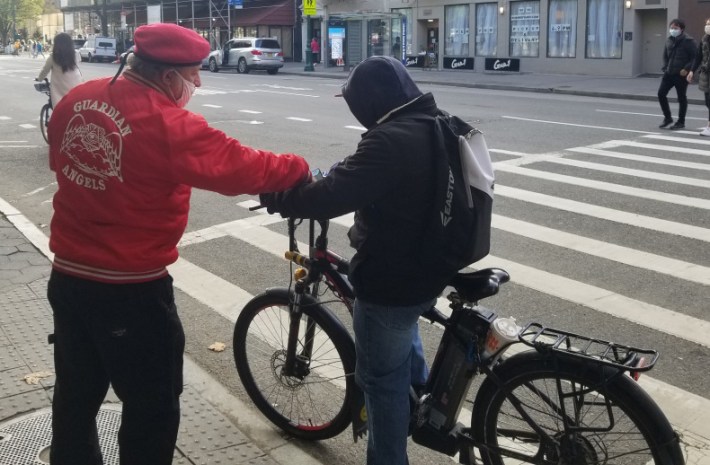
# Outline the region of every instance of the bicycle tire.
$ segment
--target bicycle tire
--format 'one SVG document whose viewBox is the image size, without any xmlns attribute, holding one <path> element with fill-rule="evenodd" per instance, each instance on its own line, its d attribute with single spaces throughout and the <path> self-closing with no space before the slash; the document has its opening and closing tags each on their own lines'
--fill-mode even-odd
<svg viewBox="0 0 710 465">
<path fill-rule="evenodd" d="M 560 464 L 630 464 L 683 465 L 684 460 L 677 435 L 658 406 L 630 377 L 613 368 L 595 365 L 572 357 L 548 357 L 530 350 L 512 357 L 495 369 L 494 374 L 485 379 L 476 397 L 472 419 L 472 429 L 477 440 L 486 445 L 480 448 L 482 462 L 487 465 L 503 465 L 513 463 Z M 561 404 L 557 382 L 558 377 L 561 381 L 560 388 L 568 394 L 576 393 L 574 397 L 564 401 L 568 419 L 574 416 L 575 424 L 588 430 L 568 435 L 564 435 L 563 418 L 558 409 Z M 521 409 L 554 440 L 543 442 L 521 413 Z M 518 410 L 511 401 L 511 395 L 521 402 Z M 511 451 L 518 453 L 525 457 L 511 457 Z"/>
<path fill-rule="evenodd" d="M 258 409 L 275 425 L 294 437 L 307 440 L 320 440 L 332 438 L 347 428 L 351 421 L 351 406 L 352 392 L 350 386 L 355 366 L 354 344 L 346 329 L 342 327 L 327 309 L 308 296 L 303 296 L 308 305 L 300 307 L 303 313 L 299 338 L 299 348 L 303 347 L 303 338 L 306 318 L 316 323 L 314 352 L 309 362 L 309 374 L 302 379 L 283 376 L 279 371 L 285 357 L 289 326 L 289 304 L 294 294 L 285 289 L 273 289 L 254 298 L 245 305 L 238 318 L 234 329 L 233 348 L 237 371 L 247 393 Z"/>
<path fill-rule="evenodd" d="M 51 114 L 52 108 L 50 104 L 46 103 L 41 109 L 39 123 L 40 129 L 43 137 L 47 144 L 49 143 L 48 132 L 48 125 Z"/>
</svg>

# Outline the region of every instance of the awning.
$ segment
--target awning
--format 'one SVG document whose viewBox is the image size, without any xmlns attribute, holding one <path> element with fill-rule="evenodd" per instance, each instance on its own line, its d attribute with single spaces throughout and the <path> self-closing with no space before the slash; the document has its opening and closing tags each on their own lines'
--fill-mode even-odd
<svg viewBox="0 0 710 465">
<path fill-rule="evenodd" d="M 295 22 L 295 15 L 293 3 L 285 2 L 286 3 L 267 5 L 269 6 L 250 7 L 239 9 L 233 9 L 232 18 L 232 26 L 238 26 L 242 27 L 263 25 L 268 26 L 294 26 Z"/>
</svg>

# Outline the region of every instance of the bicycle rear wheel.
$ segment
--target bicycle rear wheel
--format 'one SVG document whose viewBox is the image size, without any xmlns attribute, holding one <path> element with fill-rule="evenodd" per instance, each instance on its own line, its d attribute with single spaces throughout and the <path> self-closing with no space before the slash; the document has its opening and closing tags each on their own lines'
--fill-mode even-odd
<svg viewBox="0 0 710 465">
<path fill-rule="evenodd" d="M 49 143 L 48 134 L 48 125 L 52 109 L 51 105 L 47 103 L 41 109 L 39 123 L 40 129 L 43 137 L 47 144 Z"/>
<path fill-rule="evenodd" d="M 284 289 L 270 291 L 254 298 L 243 309 L 235 325 L 233 344 L 236 368 L 247 393 L 260 411 L 277 426 L 295 437 L 310 440 L 324 440 L 340 434 L 350 423 L 350 401 L 352 396 L 347 377 L 352 376 L 355 366 L 354 345 L 346 330 L 335 321 L 324 307 L 314 301 L 301 307 L 297 354 L 302 365 L 302 376 L 286 376 L 282 372 L 286 356 L 290 321 L 289 303 L 294 294 Z M 313 342 L 310 356 L 304 354 L 309 342 Z"/>
<path fill-rule="evenodd" d="M 494 377 L 487 377 L 477 395 L 472 420 L 472 427 L 477 440 L 486 444 L 479 448 L 485 465 L 495 465 L 528 463 L 541 464 L 566 464 L 683 465 L 684 461 L 677 436 L 663 413 L 648 395 L 628 376 L 610 367 L 602 367 L 569 357 L 549 358 L 532 351 L 514 356 L 496 369 Z"/>
</svg>

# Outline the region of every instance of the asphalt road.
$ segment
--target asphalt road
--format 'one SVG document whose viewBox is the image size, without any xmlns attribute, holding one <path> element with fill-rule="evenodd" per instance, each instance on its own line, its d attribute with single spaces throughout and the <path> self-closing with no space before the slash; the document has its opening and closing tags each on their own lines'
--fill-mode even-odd
<svg viewBox="0 0 710 465">
<path fill-rule="evenodd" d="M 662 360 L 641 381 L 662 406 L 673 423 L 695 441 L 690 448 L 709 448 L 710 429 L 701 420 L 710 414 L 710 275 L 710 141 L 697 136 L 697 129 L 707 124 L 707 109 L 691 105 L 684 132 L 658 131 L 660 119 L 657 103 L 640 101 L 429 86 L 440 107 L 471 122 L 485 132 L 497 170 L 492 251 L 480 266 L 499 266 L 511 272 L 512 282 L 483 304 L 522 322 L 535 320 L 563 329 L 659 350 Z M 237 396 L 245 397 L 234 370 L 231 352 L 213 353 L 206 348 L 216 340 L 231 345 L 232 320 L 248 297 L 270 287 L 288 284 L 288 265 L 281 257 L 287 245 L 283 221 L 260 224 L 264 216 L 247 210 L 251 196 L 232 198 L 195 190 L 190 220 L 181 252 L 182 261 L 173 271 L 178 289 L 178 302 L 187 333 L 187 354 Z M 342 81 L 296 76 L 202 72 L 202 86 L 187 107 L 244 144 L 279 152 L 302 153 L 313 167 L 327 167 L 352 152 L 363 131 L 343 100 L 335 97 Z M 43 63 L 36 60 L 0 56 L 0 196 L 48 233 L 52 196 L 57 186 L 46 162 L 47 150 L 37 127 L 37 115 L 46 98 L 34 91 L 32 81 Z M 324 463 L 364 464 L 363 443 L 353 445 L 349 433 L 335 439 L 302 446 Z M 347 257 L 346 221 L 331 227 L 331 247 Z M 84 63 L 82 69 L 86 78 L 113 75 L 117 65 Z M 442 457 L 413 446 L 411 464 L 442 463 Z M 422 328 L 430 361 L 441 333 L 435 327 Z M 202 293 L 191 284 L 202 277 L 211 285 Z M 215 228 L 229 222 L 230 228 Z"/>
</svg>

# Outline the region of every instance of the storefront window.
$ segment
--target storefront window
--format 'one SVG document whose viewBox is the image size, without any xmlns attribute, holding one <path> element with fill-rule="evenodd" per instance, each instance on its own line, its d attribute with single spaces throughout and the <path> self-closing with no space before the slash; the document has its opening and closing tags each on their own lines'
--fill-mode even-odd
<svg viewBox="0 0 710 465">
<path fill-rule="evenodd" d="M 550 0 L 549 7 L 549 11 L 548 54 L 549 57 L 567 57 L 572 58 L 576 56 L 577 14 L 577 0 Z"/>
<path fill-rule="evenodd" d="M 539 1 L 515 1 L 510 3 L 510 55 L 514 57 L 539 57 L 540 5 Z"/>
<path fill-rule="evenodd" d="M 586 54 L 587 58 L 613 58 L 620 59 L 621 57 L 623 34 L 623 11 L 622 0 L 588 0 L 587 7 L 587 31 Z"/>
<path fill-rule="evenodd" d="M 484 3 L 476 5 L 476 55 L 481 56 L 497 56 L 497 23 L 498 19 L 497 10 L 498 7 L 496 3 Z"/>
<path fill-rule="evenodd" d="M 384 20 L 376 19 L 367 21 L 368 33 L 368 56 L 377 56 L 390 55 L 389 50 L 387 28 L 387 22 Z"/>
<path fill-rule="evenodd" d="M 413 16 L 412 9 L 408 8 L 404 9 L 392 9 L 392 12 L 402 15 L 400 18 L 391 20 L 392 41 L 393 39 L 392 52 L 392 56 L 396 56 L 397 53 L 401 53 L 401 56 L 397 56 L 397 58 L 402 59 L 407 55 L 413 55 L 412 44 L 412 20 Z M 399 47 L 398 42 L 397 38 L 399 38 Z"/>
<path fill-rule="evenodd" d="M 446 39 L 444 54 L 450 56 L 457 56 L 461 57 L 469 55 L 469 5 L 457 5 L 455 6 L 447 6 L 445 9 L 445 21 Z"/>
</svg>

